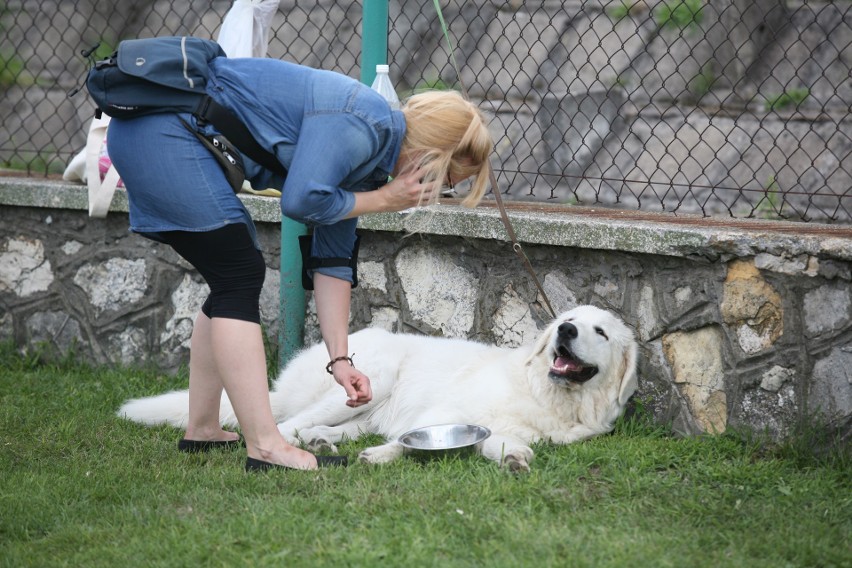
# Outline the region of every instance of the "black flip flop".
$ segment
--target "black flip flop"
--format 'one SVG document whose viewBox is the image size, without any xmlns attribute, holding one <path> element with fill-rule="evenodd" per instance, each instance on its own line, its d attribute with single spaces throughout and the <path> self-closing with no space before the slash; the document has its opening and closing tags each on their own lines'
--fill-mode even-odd
<svg viewBox="0 0 852 568">
<path fill-rule="evenodd" d="M 246 472 L 262 471 L 266 471 L 270 469 L 279 469 L 288 470 L 297 469 L 264 461 L 249 457 L 247 457 L 245 468 Z M 315 456 L 319 468 L 339 466 L 340 467 L 345 467 L 349 464 L 347 456 Z"/>
<path fill-rule="evenodd" d="M 195 440 L 181 439 L 178 444 L 178 450 L 183 452 L 192 453 L 198 453 L 207 452 L 216 449 L 237 449 L 245 446 L 244 438 L 241 435 L 239 439 L 230 441 L 199 441 Z"/>
</svg>

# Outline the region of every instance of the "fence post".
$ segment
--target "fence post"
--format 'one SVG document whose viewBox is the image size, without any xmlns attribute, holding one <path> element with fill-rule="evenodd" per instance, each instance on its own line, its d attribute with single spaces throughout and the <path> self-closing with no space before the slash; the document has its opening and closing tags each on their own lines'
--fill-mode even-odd
<svg viewBox="0 0 852 568">
<path fill-rule="evenodd" d="M 305 225 L 282 215 L 280 237 L 281 241 L 280 252 L 280 279 L 279 290 L 280 298 L 279 321 L 279 368 L 283 368 L 301 347 L 303 343 L 304 327 L 306 307 L 305 294 L 301 282 L 301 254 L 298 242 L 298 237 L 307 233 L 307 229 Z"/>
<path fill-rule="evenodd" d="M 387 64 L 388 38 L 388 0 L 363 0 L 362 33 L 361 82 L 371 86 L 375 77 L 377 64 Z"/>
</svg>

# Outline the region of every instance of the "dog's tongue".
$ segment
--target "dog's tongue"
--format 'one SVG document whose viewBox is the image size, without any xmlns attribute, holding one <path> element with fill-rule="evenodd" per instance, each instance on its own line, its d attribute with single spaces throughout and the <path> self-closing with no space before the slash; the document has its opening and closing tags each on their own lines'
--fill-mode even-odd
<svg viewBox="0 0 852 568">
<path fill-rule="evenodd" d="M 564 372 L 576 371 L 582 368 L 576 360 L 567 357 L 561 356 L 557 356 L 553 364 L 553 368 L 558 370 Z"/>
</svg>

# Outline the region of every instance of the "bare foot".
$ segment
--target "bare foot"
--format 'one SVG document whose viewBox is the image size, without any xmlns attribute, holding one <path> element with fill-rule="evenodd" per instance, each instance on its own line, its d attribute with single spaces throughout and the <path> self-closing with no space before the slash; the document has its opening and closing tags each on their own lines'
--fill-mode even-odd
<svg viewBox="0 0 852 568">
<path fill-rule="evenodd" d="M 317 469 L 317 461 L 315 456 L 311 453 L 286 443 L 282 440 L 281 445 L 271 450 L 266 450 L 250 446 L 248 448 L 248 457 L 264 461 L 273 464 L 295 469 L 310 470 Z"/>
</svg>

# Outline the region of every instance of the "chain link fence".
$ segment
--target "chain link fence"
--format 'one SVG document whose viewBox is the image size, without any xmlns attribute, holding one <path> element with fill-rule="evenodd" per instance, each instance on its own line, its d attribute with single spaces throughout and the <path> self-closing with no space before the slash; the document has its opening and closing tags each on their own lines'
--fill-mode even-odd
<svg viewBox="0 0 852 568">
<path fill-rule="evenodd" d="M 852 94 L 852 2 L 769 0 L 644 0 L 441 1 L 449 42 L 433 1 L 392 0 L 389 4 L 389 64 L 400 96 L 425 88 L 462 88 L 489 114 L 496 145 L 493 162 L 500 190 L 508 199 L 742 218 L 752 217 L 852 224 L 852 145 L 849 114 Z M 57 175 L 85 144 L 85 131 L 94 109 L 84 90 L 71 99 L 66 93 L 83 83 L 87 64 L 78 53 L 100 41 L 99 56 L 109 53 L 123 38 L 186 34 L 215 38 L 230 1 L 197 2 L 154 0 L 142 1 L 0 1 L 0 118 L 0 165 L 34 175 Z M 358 2 L 281 0 L 268 55 L 359 77 L 362 3 Z M 459 68 L 452 64 L 451 45 Z"/>
</svg>

